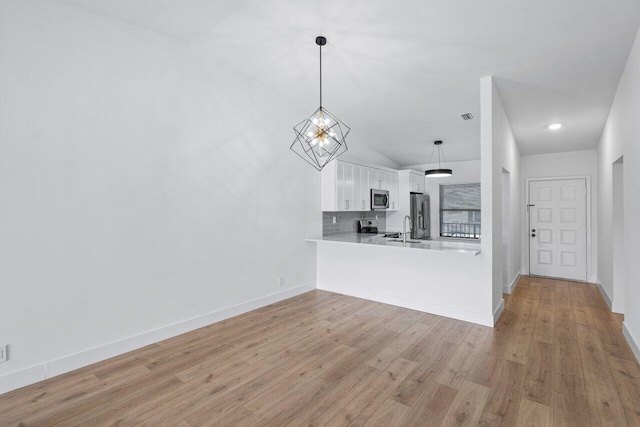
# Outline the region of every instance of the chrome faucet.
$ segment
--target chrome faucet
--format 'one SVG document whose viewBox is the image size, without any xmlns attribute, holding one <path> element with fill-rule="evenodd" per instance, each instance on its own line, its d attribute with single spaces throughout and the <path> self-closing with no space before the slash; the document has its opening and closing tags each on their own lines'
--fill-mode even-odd
<svg viewBox="0 0 640 427">
<path fill-rule="evenodd" d="M 411 221 L 411 217 L 408 215 L 406 215 L 403 220 L 403 245 L 406 245 L 406 221 L 408 218 L 410 223 Z"/>
</svg>

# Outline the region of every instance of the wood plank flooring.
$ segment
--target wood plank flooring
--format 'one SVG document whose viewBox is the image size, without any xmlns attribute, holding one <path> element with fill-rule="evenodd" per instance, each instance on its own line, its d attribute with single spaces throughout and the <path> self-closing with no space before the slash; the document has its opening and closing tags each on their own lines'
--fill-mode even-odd
<svg viewBox="0 0 640 427">
<path fill-rule="evenodd" d="M 120 425 L 169 426 L 477 426 L 640 426 L 640 368 L 620 331 L 621 316 L 611 314 L 595 285 L 523 276 L 512 296 L 506 297 L 505 310 L 495 329 L 323 291 L 314 291 L 10 393 L 0 396 L 0 426 L 97 426 Z"/>
</svg>

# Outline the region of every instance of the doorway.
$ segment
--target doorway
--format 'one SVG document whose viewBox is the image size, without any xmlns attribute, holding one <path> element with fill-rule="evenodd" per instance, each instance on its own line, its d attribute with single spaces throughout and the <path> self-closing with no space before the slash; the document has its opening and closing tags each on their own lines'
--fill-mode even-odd
<svg viewBox="0 0 640 427">
<path fill-rule="evenodd" d="M 510 294 L 510 276 L 509 271 L 511 263 L 510 238 L 510 226 L 511 222 L 510 207 L 510 203 L 511 199 L 510 194 L 510 172 L 503 168 L 502 171 L 502 264 L 503 262 L 502 274 L 503 291 Z"/>
<path fill-rule="evenodd" d="M 528 203 L 529 213 L 529 269 L 531 275 L 582 281 L 587 281 L 587 252 L 588 248 L 587 233 L 587 178 L 567 178 L 565 179 L 533 179 L 529 181 L 529 199 Z"/>
<path fill-rule="evenodd" d="M 624 192 L 623 181 L 623 158 L 622 156 L 613 163 L 612 190 L 612 216 L 613 228 L 612 232 L 613 244 L 612 262 L 613 272 L 613 280 L 612 311 L 618 313 L 624 314 L 624 252 L 623 248 L 624 228 L 624 200 L 623 196 Z"/>
</svg>

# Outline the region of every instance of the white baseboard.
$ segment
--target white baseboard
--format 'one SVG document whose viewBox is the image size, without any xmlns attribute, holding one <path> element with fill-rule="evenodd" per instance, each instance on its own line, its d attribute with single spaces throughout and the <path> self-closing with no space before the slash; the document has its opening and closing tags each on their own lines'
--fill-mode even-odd
<svg viewBox="0 0 640 427">
<path fill-rule="evenodd" d="M 20 388 L 46 379 L 46 368 L 45 364 L 41 364 L 0 376 L 0 394 Z"/>
<path fill-rule="evenodd" d="M 276 302 L 316 289 L 315 283 L 310 283 L 292 288 L 199 316 L 114 342 L 66 356 L 1 376 L 0 377 L 0 394 L 13 390 L 113 357 L 145 346 L 172 337 L 239 315 Z"/>
<path fill-rule="evenodd" d="M 608 306 L 611 311 L 612 309 L 612 303 L 602 284 L 598 281 L 595 282 L 599 290 Z"/>
<path fill-rule="evenodd" d="M 625 313 L 625 309 L 624 304 L 616 301 L 614 301 L 612 302 L 611 311 L 614 313 L 623 314 Z"/>
<path fill-rule="evenodd" d="M 622 331 L 634 354 L 639 364 L 640 362 L 640 342 L 635 339 L 634 336 L 628 327 L 627 322 L 623 322 L 622 327 Z"/>
<path fill-rule="evenodd" d="M 503 285 L 503 293 L 506 294 L 511 294 L 517 285 L 518 282 L 521 276 L 520 272 L 517 273 L 515 277 L 509 285 Z"/>
<path fill-rule="evenodd" d="M 321 290 L 347 295 L 388 304 L 443 316 L 487 326 L 493 327 L 493 315 L 459 309 L 408 298 L 348 286 L 323 282 L 318 282 L 317 288 Z"/>
<path fill-rule="evenodd" d="M 501 301 L 499 305 L 494 312 L 493 317 L 493 326 L 496 324 L 502 313 L 504 309 L 504 299 L 501 299 Z"/>
</svg>

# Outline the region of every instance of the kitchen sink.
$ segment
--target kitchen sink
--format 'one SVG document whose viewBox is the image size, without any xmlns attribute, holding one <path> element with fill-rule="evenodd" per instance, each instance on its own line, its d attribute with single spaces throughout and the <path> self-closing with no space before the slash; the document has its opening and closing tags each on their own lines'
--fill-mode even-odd
<svg viewBox="0 0 640 427">
<path fill-rule="evenodd" d="M 421 240 L 413 240 L 407 239 L 406 242 L 409 243 L 424 243 L 427 241 Z M 390 239 L 387 241 L 392 242 L 403 242 L 403 240 L 401 239 Z"/>
</svg>

